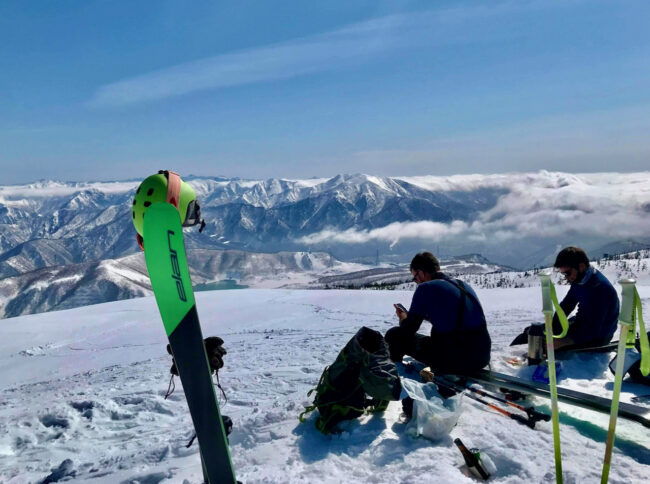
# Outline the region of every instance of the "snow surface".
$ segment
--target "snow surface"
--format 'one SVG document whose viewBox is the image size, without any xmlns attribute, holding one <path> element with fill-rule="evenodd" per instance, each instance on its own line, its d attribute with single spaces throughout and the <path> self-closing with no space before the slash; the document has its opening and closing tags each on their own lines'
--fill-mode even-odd
<svg viewBox="0 0 650 484">
<path fill-rule="evenodd" d="M 368 416 L 346 423 L 341 435 L 324 436 L 314 428 L 315 413 L 302 425 L 297 417 L 309 400 L 306 392 L 315 386 L 325 365 L 331 364 L 342 347 L 363 324 L 383 332 L 396 323 L 391 303 L 411 301 L 411 291 L 349 291 L 248 289 L 196 293 L 204 335 L 221 335 L 228 353 L 219 377 L 228 397 L 221 410 L 235 421 L 230 440 L 232 457 L 238 479 L 245 483 L 357 483 L 478 482 L 468 473 L 452 440 L 459 436 L 468 447 L 479 447 L 490 456 L 498 468 L 490 482 L 510 483 L 555 481 L 551 423 L 540 423 L 534 431 L 463 397 L 461 418 L 449 437 L 437 442 L 409 437 L 400 419 L 401 405 L 393 401 L 383 415 Z M 9 484 L 65 481 L 103 483 L 197 483 L 202 481 L 198 446 L 185 447 L 193 431 L 179 380 L 174 394 L 165 401 L 171 361 L 165 350 L 166 338 L 153 297 L 148 297 L 0 321 L 0 482 Z M 484 305 L 493 341 L 492 369 L 513 374 L 530 370 L 511 367 L 504 360 L 525 351 L 508 347 L 510 340 L 525 326 L 542 318 L 540 290 L 532 288 L 476 290 Z M 566 483 L 599 482 L 609 416 L 560 404 L 564 477 Z M 650 481 L 650 437 L 645 427 L 619 418 L 610 483 L 637 483 Z M 610 397 L 613 379 L 606 367 L 611 355 L 582 355 L 564 361 L 560 385 Z M 621 401 L 650 393 L 650 388 L 624 383 Z M 638 287 L 648 315 L 649 286 Z M 535 400 L 536 408 L 550 410 L 544 400 Z M 567 287 L 557 287 L 560 298 Z"/>
</svg>

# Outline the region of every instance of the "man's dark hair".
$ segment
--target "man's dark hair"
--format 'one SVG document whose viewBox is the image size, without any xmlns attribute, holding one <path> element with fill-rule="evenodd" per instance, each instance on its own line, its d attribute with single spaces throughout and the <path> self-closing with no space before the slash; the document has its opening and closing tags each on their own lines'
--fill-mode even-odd
<svg viewBox="0 0 650 484">
<path fill-rule="evenodd" d="M 557 256 L 554 265 L 555 268 L 568 267 L 579 269 L 579 264 L 582 263 L 589 267 L 589 260 L 584 250 L 578 247 L 570 246 L 561 250 Z"/>
<path fill-rule="evenodd" d="M 410 270 L 414 271 L 421 270 L 428 273 L 432 275 L 440 270 L 440 265 L 438 260 L 432 253 L 428 252 L 420 252 L 414 256 L 410 264 Z"/>
</svg>

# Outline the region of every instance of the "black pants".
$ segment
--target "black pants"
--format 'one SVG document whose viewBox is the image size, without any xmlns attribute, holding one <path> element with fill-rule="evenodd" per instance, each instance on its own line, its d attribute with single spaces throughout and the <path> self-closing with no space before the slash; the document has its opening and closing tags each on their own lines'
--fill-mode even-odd
<svg viewBox="0 0 650 484">
<path fill-rule="evenodd" d="M 483 325 L 473 330 L 453 332 L 449 334 L 435 334 L 428 336 L 412 333 L 400 327 L 395 327 L 388 330 L 385 339 L 389 347 L 391 359 L 396 362 L 401 362 L 404 355 L 410 356 L 431 367 L 432 371 L 444 374 L 467 374 L 478 370 L 489 364 L 491 347 L 491 340 L 486 327 Z"/>
</svg>

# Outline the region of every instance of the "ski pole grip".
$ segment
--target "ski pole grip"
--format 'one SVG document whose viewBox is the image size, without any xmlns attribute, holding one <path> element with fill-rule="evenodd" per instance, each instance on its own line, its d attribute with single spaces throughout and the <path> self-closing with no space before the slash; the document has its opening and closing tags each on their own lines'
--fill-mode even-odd
<svg viewBox="0 0 650 484">
<path fill-rule="evenodd" d="M 564 338 L 568 332 L 569 324 L 566 315 L 558 302 L 556 293 L 551 278 L 552 271 L 547 269 L 538 273 L 541 281 L 543 305 L 542 311 L 546 317 L 551 318 L 555 311 L 562 328 L 560 335 L 552 335 L 553 338 Z"/>
<path fill-rule="evenodd" d="M 524 425 L 532 429 L 536 428 L 535 427 L 535 422 L 534 420 L 528 419 L 520 415 L 514 414 L 510 414 L 510 417 L 514 420 L 515 420 Z"/>
<path fill-rule="evenodd" d="M 619 323 L 631 325 L 631 330 L 628 335 L 628 347 L 633 347 L 636 330 L 636 324 L 638 321 L 639 329 L 639 333 L 641 360 L 640 369 L 642 375 L 647 377 L 650 373 L 650 343 L 643 318 L 642 307 L 642 302 L 633 279 L 624 279 L 619 281 L 622 287 L 623 297 L 622 309 L 619 318 Z M 631 324 L 625 321 L 631 319 Z"/>
<path fill-rule="evenodd" d="M 526 410 L 528 417 L 528 418 L 535 421 L 538 420 L 546 421 L 547 422 L 551 420 L 551 416 L 547 414 L 537 411 L 532 407 L 531 407 Z"/>
<path fill-rule="evenodd" d="M 619 318 L 619 324 L 623 325 L 634 326 L 635 322 L 635 297 L 636 293 L 635 288 L 635 279 L 622 279 L 618 281 L 622 288 L 622 303 Z"/>
<path fill-rule="evenodd" d="M 554 310 L 553 307 L 551 293 L 551 278 L 550 280 L 551 272 L 547 270 L 539 273 L 540 281 L 541 279 L 543 305 L 542 312 L 545 314 L 553 315 Z"/>
</svg>

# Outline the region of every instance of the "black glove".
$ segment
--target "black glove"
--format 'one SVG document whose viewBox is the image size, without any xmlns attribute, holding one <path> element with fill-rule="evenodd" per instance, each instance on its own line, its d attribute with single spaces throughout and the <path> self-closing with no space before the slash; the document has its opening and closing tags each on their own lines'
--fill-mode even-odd
<svg viewBox="0 0 650 484">
<path fill-rule="evenodd" d="M 224 366 L 223 357 L 227 352 L 223 346 L 224 341 L 219 337 L 207 337 L 204 341 L 206 352 L 210 366 L 212 372 L 216 372 Z"/>
<path fill-rule="evenodd" d="M 172 356 L 172 365 L 170 369 L 170 372 L 172 375 L 179 376 L 178 370 L 176 366 L 175 359 L 174 360 L 173 355 L 170 344 L 167 344 L 166 348 L 168 353 Z"/>
<path fill-rule="evenodd" d="M 227 354 L 227 352 L 223 346 L 224 341 L 219 337 L 209 337 L 204 340 L 205 351 L 210 365 L 211 373 L 217 372 L 221 368 L 224 366 L 223 360 L 223 356 Z M 172 365 L 170 369 L 170 374 L 177 376 L 179 375 L 175 360 L 172 358 Z M 173 356 L 170 344 L 167 344 L 167 352 Z"/>
</svg>

